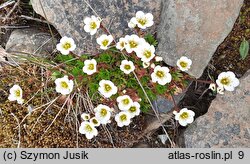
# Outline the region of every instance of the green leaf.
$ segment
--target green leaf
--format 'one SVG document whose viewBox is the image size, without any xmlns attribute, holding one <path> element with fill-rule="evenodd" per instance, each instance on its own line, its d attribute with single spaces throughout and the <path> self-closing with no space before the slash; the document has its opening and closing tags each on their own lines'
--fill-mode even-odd
<svg viewBox="0 0 250 164">
<path fill-rule="evenodd" d="M 161 94 L 160 95 L 164 94 L 167 90 L 167 86 L 163 85 L 161 85 L 157 84 L 155 89 L 156 89 L 157 94 Z"/>
<path fill-rule="evenodd" d="M 240 49 L 239 48 L 241 59 L 243 60 L 248 56 L 249 52 L 249 43 L 246 39 L 245 41 L 245 37 L 244 40 L 241 42 Z"/>
<path fill-rule="evenodd" d="M 101 69 L 98 74 L 97 77 L 98 80 L 110 80 L 110 72 L 108 70 L 102 69 Z"/>
<path fill-rule="evenodd" d="M 76 67 L 72 69 L 71 74 L 75 77 L 79 76 L 82 72 L 82 69 L 80 69 L 77 67 Z"/>
<path fill-rule="evenodd" d="M 52 80 L 54 80 L 58 78 L 61 78 L 63 76 L 61 72 L 57 71 L 56 71 L 54 72 L 53 72 L 51 76 L 52 76 Z"/>
<path fill-rule="evenodd" d="M 145 35 L 144 39 L 151 45 L 156 46 L 158 45 L 158 42 L 152 34 L 149 34 Z"/>
<path fill-rule="evenodd" d="M 99 62 L 101 62 L 109 64 L 113 63 L 113 59 L 112 55 L 111 55 L 107 53 L 102 53 L 104 54 L 100 54 L 99 58 L 96 60 Z"/>
<path fill-rule="evenodd" d="M 89 86 L 89 93 L 91 97 L 95 92 L 97 92 L 99 85 L 95 83 L 90 83 Z"/>
</svg>

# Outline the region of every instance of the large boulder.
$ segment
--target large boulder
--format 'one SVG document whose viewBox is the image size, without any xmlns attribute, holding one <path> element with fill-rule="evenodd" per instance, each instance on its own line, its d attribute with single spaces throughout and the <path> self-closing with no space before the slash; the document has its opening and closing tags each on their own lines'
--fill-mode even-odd
<svg viewBox="0 0 250 164">
<path fill-rule="evenodd" d="M 237 147 L 250 147 L 250 70 L 240 81 L 240 86 L 233 92 L 227 92 L 223 95 L 218 95 L 211 105 L 206 114 L 200 117 L 192 124 L 188 127 L 184 133 L 184 138 L 185 146 L 190 148 L 219 147 L 230 147 L 228 148 Z"/>
<path fill-rule="evenodd" d="M 73 52 L 79 55 L 88 53 L 94 54 L 98 51 L 99 47 L 96 42 L 96 38 L 104 32 L 102 30 L 98 30 L 98 33 L 93 36 L 90 35 L 84 31 L 84 18 L 92 15 L 96 15 L 96 13 L 103 19 L 103 23 L 117 39 L 122 36 L 134 33 L 127 25 L 129 21 L 135 14 L 139 10 L 152 13 L 154 15 L 156 24 L 159 22 L 160 10 L 161 1 L 157 0 L 133 0 L 129 1 L 113 0 L 87 0 L 89 1 L 81 0 L 32 0 L 32 5 L 34 9 L 37 13 L 41 15 L 49 21 L 58 31 L 62 36 L 67 36 L 72 37 L 75 41 L 78 48 Z M 156 25 L 150 31 L 155 31 Z"/>
<path fill-rule="evenodd" d="M 240 9 L 243 4 L 243 0 L 167 0 L 162 2 L 161 20 L 157 31 L 159 43 L 158 50 L 158 54 L 162 56 L 167 64 L 172 65 L 176 65 L 176 61 L 181 56 L 185 55 L 193 60 L 193 65 L 189 72 L 192 75 L 198 78 L 202 74 L 204 69 L 207 65 L 217 48 L 223 41 L 232 29 L 233 26 L 239 14 Z"/>
</svg>

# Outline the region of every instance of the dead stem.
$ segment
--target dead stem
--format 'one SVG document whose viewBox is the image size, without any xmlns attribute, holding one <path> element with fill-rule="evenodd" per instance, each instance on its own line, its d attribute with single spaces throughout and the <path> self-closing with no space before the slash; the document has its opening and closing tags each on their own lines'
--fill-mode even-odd
<svg viewBox="0 0 250 164">
<path fill-rule="evenodd" d="M 20 148 L 21 140 L 21 130 L 19 121 L 17 117 L 12 113 L 9 115 L 12 115 L 15 119 L 18 125 L 18 130 L 19 128 L 18 133 L 18 139 L 19 137 L 17 148 Z"/>
</svg>

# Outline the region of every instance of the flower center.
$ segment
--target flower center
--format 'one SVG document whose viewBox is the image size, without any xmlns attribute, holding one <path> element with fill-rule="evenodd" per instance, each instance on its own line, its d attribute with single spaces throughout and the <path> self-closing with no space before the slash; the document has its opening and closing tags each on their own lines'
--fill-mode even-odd
<svg viewBox="0 0 250 164">
<path fill-rule="evenodd" d="M 230 82 L 229 78 L 227 76 L 226 78 L 222 78 L 220 82 L 224 85 L 228 85 Z"/>
<path fill-rule="evenodd" d="M 102 117 L 105 117 L 107 114 L 107 110 L 105 109 L 101 109 L 100 113 Z"/>
<path fill-rule="evenodd" d="M 122 100 L 123 104 L 128 105 L 130 101 L 129 100 L 127 97 L 126 99 Z"/>
<path fill-rule="evenodd" d="M 94 29 L 96 29 L 97 25 L 95 22 L 91 22 L 90 24 L 90 28 L 93 30 Z"/>
<path fill-rule="evenodd" d="M 94 125 L 98 124 L 98 121 L 96 119 L 94 119 L 92 120 L 93 124 L 96 124 Z"/>
<path fill-rule="evenodd" d="M 121 122 L 122 121 L 126 121 L 127 119 L 127 118 L 126 114 L 122 114 L 120 117 Z"/>
<path fill-rule="evenodd" d="M 186 112 L 183 112 L 180 116 L 181 119 L 187 119 L 189 116 L 190 115 Z"/>
<path fill-rule="evenodd" d="M 124 47 L 125 45 L 124 41 L 123 43 L 122 41 L 120 44 L 121 47 Z"/>
<path fill-rule="evenodd" d="M 90 125 L 86 125 L 85 128 L 86 131 L 89 132 L 93 131 L 93 129 Z"/>
<path fill-rule="evenodd" d="M 144 53 L 144 55 L 146 58 L 150 58 L 152 54 L 151 55 L 151 51 L 146 50 Z"/>
<path fill-rule="evenodd" d="M 162 71 L 158 71 L 157 70 L 156 75 L 161 78 L 164 77 L 164 72 Z"/>
<path fill-rule="evenodd" d="M 89 64 L 88 69 L 90 70 L 94 70 L 94 64 Z"/>
<path fill-rule="evenodd" d="M 144 18 L 145 19 L 141 18 L 136 20 L 139 21 L 137 22 L 144 26 L 147 22 L 148 21 Z"/>
<path fill-rule="evenodd" d="M 108 92 L 112 89 L 110 85 L 109 84 L 105 84 L 104 87 L 106 92 Z"/>
<path fill-rule="evenodd" d="M 68 84 L 64 81 L 61 82 L 61 87 L 65 89 L 67 89 L 68 88 Z"/>
<path fill-rule="evenodd" d="M 128 110 L 132 113 L 134 113 L 136 111 L 136 107 L 133 106 Z"/>
<path fill-rule="evenodd" d="M 21 91 L 20 90 L 16 90 L 15 93 L 16 97 L 20 97 L 21 95 Z"/>
<path fill-rule="evenodd" d="M 67 50 L 70 48 L 71 48 L 71 44 L 68 42 L 66 42 L 63 46 L 64 49 Z"/>
<path fill-rule="evenodd" d="M 109 41 L 109 40 L 106 39 L 102 41 L 103 46 L 107 47 L 106 46 L 108 45 Z"/>
<path fill-rule="evenodd" d="M 187 63 L 183 61 L 180 62 L 181 67 L 186 68 L 187 67 Z"/>
<path fill-rule="evenodd" d="M 86 115 L 85 118 L 87 120 L 90 118 Z"/>
<path fill-rule="evenodd" d="M 127 70 L 130 70 L 131 68 L 131 66 L 130 65 L 126 65 L 123 67 Z"/>
<path fill-rule="evenodd" d="M 133 41 L 129 41 L 129 44 L 131 48 L 135 48 L 139 45 L 134 41 L 132 40 Z"/>
</svg>

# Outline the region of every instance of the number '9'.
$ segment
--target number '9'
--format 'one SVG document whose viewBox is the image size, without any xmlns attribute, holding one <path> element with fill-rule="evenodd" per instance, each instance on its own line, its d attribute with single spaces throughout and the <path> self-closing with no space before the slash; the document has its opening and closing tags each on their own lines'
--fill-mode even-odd
<svg viewBox="0 0 250 164">
<path fill-rule="evenodd" d="M 243 151 L 239 151 L 238 153 L 238 157 L 239 159 L 243 159 L 244 157 L 244 152 Z"/>
</svg>

